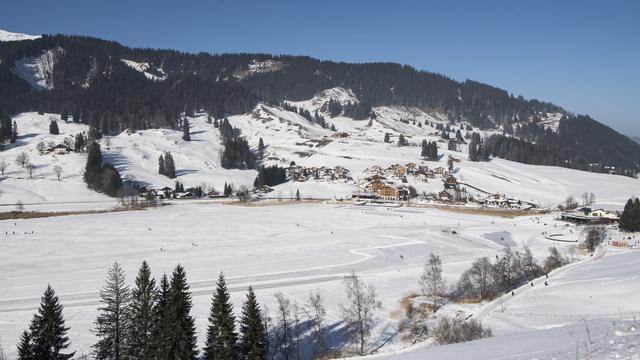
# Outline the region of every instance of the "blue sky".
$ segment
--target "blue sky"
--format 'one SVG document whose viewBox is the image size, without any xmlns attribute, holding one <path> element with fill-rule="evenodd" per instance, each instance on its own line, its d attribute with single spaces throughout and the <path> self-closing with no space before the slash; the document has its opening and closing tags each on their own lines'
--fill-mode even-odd
<svg viewBox="0 0 640 360">
<path fill-rule="evenodd" d="M 197 0 L 167 1 L 9 0 L 4 2 L 0 16 L 0 28 L 13 32 L 83 34 L 117 41 L 130 46 L 169 48 L 192 52 L 259 52 L 309 55 L 317 58 L 353 62 L 392 61 L 447 75 L 458 80 L 472 79 L 503 88 L 512 93 L 553 102 L 575 113 L 585 113 L 626 134 L 640 136 L 640 0 L 574 1 L 541 0 L 537 1 L 491 0 L 449 1 L 403 0 L 387 1 L 341 0 Z"/>
</svg>

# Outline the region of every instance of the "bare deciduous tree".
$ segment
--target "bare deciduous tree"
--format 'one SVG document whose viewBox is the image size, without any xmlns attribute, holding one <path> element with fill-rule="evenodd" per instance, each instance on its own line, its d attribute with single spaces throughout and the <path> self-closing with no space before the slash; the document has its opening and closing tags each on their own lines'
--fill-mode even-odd
<svg viewBox="0 0 640 360">
<path fill-rule="evenodd" d="M 556 247 L 549 247 L 549 253 L 548 257 L 544 261 L 543 269 L 547 274 L 551 271 L 564 265 L 566 261 L 560 253 Z"/>
<path fill-rule="evenodd" d="M 280 354 L 283 360 L 288 360 L 292 353 L 293 348 L 291 330 L 293 320 L 292 317 L 292 305 L 289 299 L 288 299 L 281 293 L 277 293 L 275 296 L 278 307 L 278 317 L 277 319 L 278 323 L 275 338 L 275 352 Z"/>
<path fill-rule="evenodd" d="M 492 331 L 487 328 L 483 328 L 480 322 L 473 319 L 465 319 L 461 317 L 450 318 L 448 317 L 442 317 L 433 331 L 435 340 L 440 344 L 449 344 L 470 341 L 492 336 Z"/>
<path fill-rule="evenodd" d="M 5 175 L 5 173 L 9 165 L 3 158 L 1 161 L 0 159 L 0 173 L 1 175 Z"/>
<path fill-rule="evenodd" d="M 29 157 L 27 153 L 25 152 L 21 152 L 16 158 L 16 164 L 17 164 L 24 168 L 27 164 L 29 161 Z"/>
<path fill-rule="evenodd" d="M 586 248 L 590 251 L 594 251 L 596 247 L 602 243 L 606 235 L 606 231 L 604 227 L 600 226 L 592 226 L 588 228 L 586 235 L 585 242 Z"/>
<path fill-rule="evenodd" d="M 445 285 L 442 275 L 442 264 L 439 256 L 431 253 L 429 258 L 425 265 L 422 273 L 419 279 L 419 284 L 423 295 L 427 296 L 433 302 L 433 312 L 438 310 L 440 298 L 444 291 Z"/>
<path fill-rule="evenodd" d="M 36 146 L 36 148 L 40 155 L 44 154 L 46 147 L 45 143 L 43 142 L 39 142 Z"/>
<path fill-rule="evenodd" d="M 61 176 L 62 172 L 62 167 L 59 165 L 55 165 L 53 168 L 53 170 L 56 175 L 58 181 L 60 181 Z"/>
<path fill-rule="evenodd" d="M 307 317 L 313 333 L 313 337 L 315 345 L 315 358 L 321 358 L 327 352 L 327 344 L 325 330 L 325 325 L 326 311 L 323 299 L 319 292 L 310 292 L 304 311 Z"/>
<path fill-rule="evenodd" d="M 4 348 L 3 350 L 2 344 L 1 337 L 0 340 L 0 360 L 7 360 L 7 358 L 4 353 Z"/>
<path fill-rule="evenodd" d="M 276 347 L 273 340 L 271 334 L 273 334 L 272 329 L 272 319 L 269 315 L 269 310 L 267 305 L 263 303 L 262 308 L 262 312 L 261 316 L 263 325 L 267 333 L 267 359 L 274 359 L 276 356 Z"/>
<path fill-rule="evenodd" d="M 343 278 L 345 289 L 349 303 L 341 306 L 343 314 L 343 319 L 352 332 L 360 355 L 364 355 L 364 347 L 373 325 L 373 318 L 374 312 L 382 307 L 381 303 L 377 299 L 375 289 L 365 283 L 353 272 Z"/>
<path fill-rule="evenodd" d="M 21 212 L 25 210 L 25 208 L 23 202 L 20 200 L 18 200 L 17 204 L 16 202 L 16 207 L 17 211 Z"/>
<path fill-rule="evenodd" d="M 565 201 L 563 204 L 559 205 L 559 208 L 562 210 L 571 210 L 576 209 L 579 205 L 577 201 L 573 196 L 569 196 Z"/>
<path fill-rule="evenodd" d="M 471 281 L 475 286 L 478 290 L 478 294 L 481 300 L 484 300 L 490 297 L 490 278 L 492 269 L 492 265 L 487 257 L 483 257 L 475 261 L 467 272 Z"/>
<path fill-rule="evenodd" d="M 31 164 L 32 163 L 27 163 L 25 167 L 27 171 L 29 180 L 30 179 L 32 179 L 34 170 L 35 170 L 35 165 Z"/>
</svg>

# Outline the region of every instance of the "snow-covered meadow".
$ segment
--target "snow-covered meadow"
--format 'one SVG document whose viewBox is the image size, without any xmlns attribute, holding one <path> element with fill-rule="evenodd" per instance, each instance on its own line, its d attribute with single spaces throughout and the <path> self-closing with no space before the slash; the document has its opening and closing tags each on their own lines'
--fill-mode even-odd
<svg viewBox="0 0 640 360">
<path fill-rule="evenodd" d="M 570 255 L 568 244 L 550 242 L 540 235 L 544 231 L 564 232 L 567 237 L 578 238 L 578 232 L 553 221 L 553 216 L 505 218 L 464 214 L 433 209 L 369 207 L 323 204 L 287 204 L 268 206 L 244 206 L 190 203 L 140 211 L 58 217 L 0 222 L 0 271 L 3 275 L 0 279 L 0 336 L 6 352 L 13 356 L 20 331 L 27 327 L 46 284 L 51 284 L 61 297 L 74 349 L 87 354 L 96 338 L 90 333 L 98 304 L 98 294 L 110 265 L 116 261 L 122 264 L 131 284 L 141 262 L 147 259 L 156 278 L 179 264 L 185 265 L 194 297 L 194 308 L 200 345 L 204 339 L 209 306 L 217 274 L 224 271 L 236 310 L 240 308 L 247 286 L 254 286 L 261 303 L 274 310 L 273 294 L 280 292 L 303 305 L 310 291 L 319 291 L 326 300 L 329 325 L 340 326 L 339 304 L 346 301 L 341 277 L 353 270 L 376 288 L 384 307 L 378 314 L 372 345 L 381 343 L 394 333 L 403 317 L 399 300 L 417 289 L 417 279 L 429 252 L 436 252 L 442 257 L 446 279 L 453 282 L 477 257 L 497 255 L 504 245 L 529 246 L 537 257 L 545 257 L 549 246 L 555 246 L 579 261 L 580 255 Z M 509 300 L 506 311 L 492 303 L 454 309 L 480 317 L 500 335 L 555 326 L 581 320 L 567 315 L 595 314 L 593 306 L 600 304 L 601 313 L 613 315 L 640 311 L 640 302 L 625 301 L 610 309 L 603 308 L 608 302 L 619 301 L 621 294 L 636 299 L 640 288 L 633 279 L 640 253 L 632 250 L 625 253 L 610 251 L 598 263 L 587 259 L 551 276 L 553 287 L 531 289 Z M 587 290 L 604 282 L 608 284 L 591 305 L 583 302 L 589 294 Z M 407 345 L 393 338 L 381 351 L 396 351 Z M 541 316 L 528 318 L 526 312 L 564 315 L 560 319 Z M 610 266 L 620 261 L 625 265 L 619 268 Z"/>
</svg>

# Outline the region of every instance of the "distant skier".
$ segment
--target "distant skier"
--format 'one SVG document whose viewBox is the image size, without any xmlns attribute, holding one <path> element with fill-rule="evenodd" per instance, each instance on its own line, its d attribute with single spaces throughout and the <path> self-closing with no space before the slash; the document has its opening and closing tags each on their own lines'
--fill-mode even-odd
<svg viewBox="0 0 640 360">
<path fill-rule="evenodd" d="M 512 296 L 516 296 L 515 295 L 514 291 L 511 292 Z"/>
<path fill-rule="evenodd" d="M 547 281 L 545 281 L 544 285 L 545 283 L 545 286 L 548 286 L 549 285 Z"/>
<path fill-rule="evenodd" d="M 530 283 L 531 287 L 535 286 L 534 285 L 533 282 Z"/>
</svg>

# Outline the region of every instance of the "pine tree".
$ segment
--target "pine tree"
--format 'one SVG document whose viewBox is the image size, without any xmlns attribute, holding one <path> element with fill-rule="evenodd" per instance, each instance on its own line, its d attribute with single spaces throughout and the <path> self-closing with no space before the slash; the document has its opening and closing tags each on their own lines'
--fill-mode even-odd
<svg viewBox="0 0 640 360">
<path fill-rule="evenodd" d="M 101 154 L 100 145 L 94 141 L 90 143 L 88 150 L 88 155 L 86 164 L 85 168 L 84 179 L 87 184 L 91 187 L 93 187 L 97 184 L 99 176 L 102 171 L 102 158 Z"/>
<path fill-rule="evenodd" d="M 638 198 L 628 200 L 620 219 L 620 228 L 625 231 L 633 232 L 640 231 L 640 199 Z"/>
<path fill-rule="evenodd" d="M 637 197 L 636 199 L 630 198 L 625 205 L 624 209 L 620 217 L 619 224 L 620 229 L 626 231 L 633 232 L 640 231 L 640 201 Z"/>
<path fill-rule="evenodd" d="M 404 135 L 402 134 L 401 133 L 398 139 L 398 146 L 404 146 L 406 145 L 406 141 Z"/>
<path fill-rule="evenodd" d="M 267 332 L 262 317 L 262 313 L 257 301 L 255 294 L 251 286 L 247 292 L 247 296 L 243 305 L 242 314 L 240 320 L 240 340 L 239 351 L 243 359 L 250 360 L 261 360 L 266 359 L 268 352 L 268 343 Z"/>
<path fill-rule="evenodd" d="M 187 141 L 191 141 L 189 125 L 190 125 L 187 119 L 185 118 L 183 122 L 183 140 Z"/>
<path fill-rule="evenodd" d="M 0 143 L 1 143 L 12 138 L 12 125 L 10 117 L 0 116 Z"/>
<path fill-rule="evenodd" d="M 258 151 L 259 157 L 261 160 L 264 156 L 265 147 L 264 142 L 262 138 L 259 138 Z"/>
<path fill-rule="evenodd" d="M 429 153 L 428 144 L 428 143 L 426 139 L 423 139 L 421 143 L 421 157 L 423 158 L 427 158 Z"/>
<path fill-rule="evenodd" d="M 18 133 L 18 129 L 16 121 L 14 121 L 10 138 L 10 143 L 15 143 L 17 139 Z"/>
<path fill-rule="evenodd" d="M 159 157 L 158 162 L 158 173 L 162 175 L 165 175 L 166 172 L 165 167 L 165 161 L 163 156 L 162 153 Z"/>
<path fill-rule="evenodd" d="M 126 309 L 129 303 L 130 297 L 129 290 L 125 283 L 125 274 L 120 266 L 116 261 L 109 271 L 105 286 L 100 292 L 102 306 L 98 309 L 99 313 L 95 323 L 96 327 L 95 332 L 99 340 L 93 346 L 96 360 L 117 360 L 125 358 L 125 344 L 127 324 L 127 318 Z"/>
<path fill-rule="evenodd" d="M 227 184 L 226 181 L 224 185 L 224 190 L 223 192 L 224 196 L 231 196 L 233 193 L 233 188 L 231 184 Z"/>
<path fill-rule="evenodd" d="M 35 314 L 30 326 L 30 330 L 33 358 L 38 359 L 64 360 L 72 358 L 74 353 L 66 354 L 60 353 L 69 347 L 69 339 L 67 335 L 69 328 L 65 326 L 65 322 L 62 315 L 63 307 L 59 302 L 58 298 L 52 288 L 48 286 L 41 299 L 41 304 L 37 314 Z"/>
<path fill-rule="evenodd" d="M 17 346 L 17 352 L 18 360 L 36 360 L 34 356 L 34 351 L 30 332 L 25 330 L 21 333 L 20 342 Z"/>
<path fill-rule="evenodd" d="M 170 178 L 175 178 L 176 176 L 176 172 L 175 163 L 173 158 L 170 152 L 166 152 L 164 156 L 164 167 L 165 173 L 164 175 Z"/>
<path fill-rule="evenodd" d="M 430 157 L 435 161 L 439 160 L 438 159 L 438 147 L 436 142 L 434 140 L 432 143 L 431 141 L 430 152 Z"/>
<path fill-rule="evenodd" d="M 157 300 L 153 309 L 153 325 L 152 342 L 156 360 L 163 360 L 168 359 L 170 334 L 172 325 L 169 322 L 170 316 L 169 318 L 168 308 L 170 285 L 166 274 L 163 274 L 158 291 Z"/>
<path fill-rule="evenodd" d="M 235 329 L 235 317 L 223 274 L 219 275 L 216 289 L 213 296 L 209 319 L 209 324 L 204 352 L 205 352 L 205 359 L 209 360 L 218 359 L 235 359 L 237 356 L 237 335 Z"/>
<path fill-rule="evenodd" d="M 79 134 L 76 134 L 74 142 L 74 150 L 77 151 L 82 151 L 86 145 L 86 141 L 85 138 L 82 133 L 77 133 Z"/>
<path fill-rule="evenodd" d="M 167 323 L 169 327 L 166 332 L 168 333 L 168 346 L 167 359 L 174 360 L 195 360 L 197 355 L 195 328 L 195 320 L 190 314 L 192 306 L 191 294 L 187 282 L 186 274 L 182 266 L 178 265 L 174 270 L 171 278 L 168 302 L 167 305 Z"/>
<path fill-rule="evenodd" d="M 119 195 L 119 191 L 122 187 L 122 179 L 118 171 L 112 164 L 107 163 L 103 165 L 102 170 L 100 176 L 100 180 L 97 189 L 103 192 L 108 195 L 113 196 Z"/>
<path fill-rule="evenodd" d="M 58 125 L 55 119 L 52 119 L 50 123 L 49 128 L 50 134 L 54 135 L 58 135 L 59 134 L 59 130 Z"/>
<path fill-rule="evenodd" d="M 468 157 L 469 161 L 475 162 L 479 161 L 477 145 L 473 140 L 469 143 L 468 148 Z"/>
<path fill-rule="evenodd" d="M 135 281 L 135 287 L 131 292 L 131 300 L 128 311 L 128 319 L 129 325 L 126 339 L 127 359 L 138 360 L 152 359 L 154 354 L 153 340 L 154 308 L 157 296 L 157 290 L 155 285 L 155 281 L 151 276 L 151 271 L 146 261 L 143 261 L 137 277 Z"/>
</svg>

